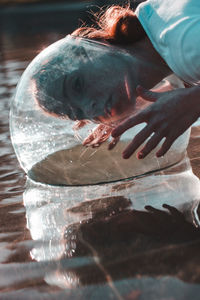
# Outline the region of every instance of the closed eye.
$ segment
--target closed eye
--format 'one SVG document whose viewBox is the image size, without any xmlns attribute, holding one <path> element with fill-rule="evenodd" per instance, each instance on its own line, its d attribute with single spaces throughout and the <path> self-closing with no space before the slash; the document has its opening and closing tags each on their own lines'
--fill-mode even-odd
<svg viewBox="0 0 200 300">
<path fill-rule="evenodd" d="M 65 76 L 63 84 L 63 94 L 66 99 L 71 97 L 69 96 L 71 95 L 70 91 L 73 93 L 71 94 L 75 93 L 77 95 L 82 95 L 84 87 L 84 81 L 82 76 L 76 72 L 75 72 L 68 76 Z"/>
<path fill-rule="evenodd" d="M 71 85 L 72 83 L 72 89 L 74 92 L 79 94 L 82 93 L 83 89 L 83 78 L 79 75 L 75 75 L 72 79 Z"/>
</svg>

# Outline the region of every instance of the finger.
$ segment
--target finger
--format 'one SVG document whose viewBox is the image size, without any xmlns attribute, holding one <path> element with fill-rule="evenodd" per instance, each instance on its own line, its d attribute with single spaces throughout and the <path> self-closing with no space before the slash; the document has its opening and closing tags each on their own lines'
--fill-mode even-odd
<svg viewBox="0 0 200 300">
<path fill-rule="evenodd" d="M 100 136 L 95 136 L 95 138 L 88 144 L 87 145 L 87 146 L 98 147 L 108 138 L 105 139 L 104 135 L 98 135 Z"/>
<path fill-rule="evenodd" d="M 146 157 L 159 143 L 162 140 L 163 136 L 160 132 L 156 133 L 149 139 L 149 140 L 144 147 L 138 154 L 138 156 L 137 154 L 138 159 L 142 159 Z"/>
<path fill-rule="evenodd" d="M 149 90 L 145 89 L 145 88 L 139 85 L 138 87 L 137 85 L 136 91 L 138 95 L 139 96 L 146 100 L 151 102 L 155 102 L 158 99 L 159 93 L 153 92 Z"/>
<path fill-rule="evenodd" d="M 143 129 L 136 135 L 132 141 L 124 151 L 123 153 L 123 157 L 124 159 L 128 159 L 142 143 L 151 135 L 153 131 L 151 127 L 147 125 L 144 129 Z"/>
<path fill-rule="evenodd" d="M 172 136 L 167 136 L 164 142 L 159 150 L 156 154 L 157 157 L 161 157 L 162 156 L 169 150 L 173 143 L 176 139 L 177 136 L 173 135 L 175 136 L 170 135 Z"/>
<path fill-rule="evenodd" d="M 85 125 L 89 123 L 90 122 L 86 120 L 82 120 L 80 121 L 76 121 L 74 125 L 73 126 L 73 130 L 78 130 L 85 126 Z"/>
<path fill-rule="evenodd" d="M 157 209 L 150 205 L 146 205 L 145 208 L 148 212 L 154 213 L 158 214 L 156 213 L 163 213 L 163 211 L 159 209 Z"/>
<path fill-rule="evenodd" d="M 98 139 L 101 139 L 103 135 L 107 135 L 107 126 L 106 126 L 102 124 L 101 124 L 99 125 L 98 125 L 88 137 L 84 139 L 85 140 L 81 143 L 85 146 L 85 145 L 90 146 L 91 146 L 91 142 L 96 141 L 93 143 L 96 143 Z"/>
<path fill-rule="evenodd" d="M 125 131 L 138 124 L 145 122 L 146 118 L 146 109 L 138 114 L 129 118 L 120 124 L 112 131 L 111 135 L 115 138 L 119 136 L 125 132 Z"/>
<path fill-rule="evenodd" d="M 90 144 L 94 139 L 94 135 L 92 132 L 88 137 L 83 140 L 82 145 L 85 146 Z"/>
<path fill-rule="evenodd" d="M 184 219 L 184 217 L 182 213 L 176 208 L 167 204 L 163 204 L 163 208 L 166 208 L 171 214 L 173 216 L 180 219 L 180 218 L 183 219 Z"/>
<path fill-rule="evenodd" d="M 120 139 L 120 137 L 116 137 L 118 138 L 113 138 L 109 144 L 108 146 L 108 150 L 111 150 L 116 146 Z"/>
<path fill-rule="evenodd" d="M 103 143 L 104 142 L 108 139 L 109 135 L 105 135 L 103 132 L 101 133 L 97 136 L 95 136 L 95 138 L 90 142 L 91 143 L 87 145 L 89 146 L 93 146 L 96 147 Z"/>
<path fill-rule="evenodd" d="M 111 132 L 111 128 L 109 127 L 102 126 L 101 128 L 100 126 L 94 130 L 93 135 L 93 139 L 89 142 L 91 143 L 87 143 L 87 146 L 97 147 L 98 146 L 104 142 L 109 138 Z"/>
<path fill-rule="evenodd" d="M 146 210 L 154 212 L 152 211 L 155 211 L 155 208 L 151 207 L 153 206 L 147 205 L 145 207 Z"/>
</svg>

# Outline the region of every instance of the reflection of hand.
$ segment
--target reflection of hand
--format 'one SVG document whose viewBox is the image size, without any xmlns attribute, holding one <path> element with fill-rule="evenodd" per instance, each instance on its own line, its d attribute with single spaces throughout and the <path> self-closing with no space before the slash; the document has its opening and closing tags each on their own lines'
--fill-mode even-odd
<svg viewBox="0 0 200 300">
<path fill-rule="evenodd" d="M 88 137 L 83 141 L 83 145 L 86 146 L 98 147 L 99 146 L 109 138 L 111 134 L 112 128 L 103 124 L 99 124 Z M 113 138 L 111 142 L 109 144 L 109 149 L 113 149 L 117 143 L 119 139 L 120 138 Z"/>
<path fill-rule="evenodd" d="M 124 151 L 122 156 L 125 158 L 129 158 L 140 145 L 149 137 L 149 140 L 138 154 L 138 158 L 141 159 L 151 152 L 159 143 L 164 138 L 166 139 L 157 153 L 156 152 L 157 157 L 164 155 L 169 149 L 175 140 L 196 121 L 200 114 L 200 89 L 198 86 L 187 89 L 179 89 L 162 93 L 151 92 L 139 86 L 137 90 L 138 95 L 148 101 L 155 102 L 136 115 L 131 117 L 122 123 L 113 130 L 112 135 L 115 139 L 122 134 L 128 129 L 138 124 L 145 122 L 147 125 L 134 137 L 132 141 Z"/>
<path fill-rule="evenodd" d="M 133 210 L 127 209 L 120 211 L 114 210 L 114 214 L 108 213 L 102 209 L 101 213 L 95 217 L 90 219 L 86 219 L 79 223 L 72 224 L 66 228 L 65 235 L 65 239 L 67 246 L 67 250 L 64 255 L 71 256 L 88 255 L 91 251 L 93 249 L 102 257 L 115 253 L 121 257 L 122 253 L 128 253 L 127 248 L 124 249 L 124 243 L 129 244 L 129 253 L 134 254 L 141 252 L 145 246 L 145 251 L 147 251 L 158 248 L 162 248 L 166 245 L 183 243 L 184 242 L 191 242 L 200 238 L 200 229 L 193 224 L 187 221 L 185 215 L 176 208 L 167 204 L 163 204 L 163 208 L 167 210 L 157 209 L 151 206 L 145 206 L 146 211 Z M 110 259 L 107 263 L 111 263 Z"/>
<path fill-rule="evenodd" d="M 74 129 L 75 131 L 80 129 L 89 123 L 89 121 L 87 120 L 79 120 L 81 121 L 76 121 L 73 127 L 73 131 Z"/>
</svg>

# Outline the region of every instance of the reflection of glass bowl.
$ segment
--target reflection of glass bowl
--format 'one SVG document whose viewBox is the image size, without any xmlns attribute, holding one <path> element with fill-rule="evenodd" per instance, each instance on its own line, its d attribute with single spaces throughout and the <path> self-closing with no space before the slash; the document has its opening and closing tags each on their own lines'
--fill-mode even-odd
<svg viewBox="0 0 200 300">
<path fill-rule="evenodd" d="M 35 260 L 41 262 L 41 267 L 45 274 L 44 280 L 50 285 L 56 285 L 62 288 L 73 288 L 91 283 L 88 277 L 88 267 L 92 270 L 99 270 L 99 263 L 113 274 L 112 278 L 115 282 L 121 278 L 126 278 L 127 271 L 126 267 L 135 256 L 137 260 L 139 252 L 142 259 L 150 254 L 150 261 L 152 251 L 158 250 L 158 245 L 161 252 L 165 249 L 170 249 L 165 245 L 185 244 L 187 236 L 191 242 L 195 236 L 186 230 L 188 226 L 184 227 L 185 220 L 194 227 L 194 231 L 197 230 L 194 225 L 199 226 L 199 220 L 197 212 L 200 196 L 200 181 L 192 172 L 188 158 L 184 159 L 173 167 L 142 178 L 98 185 L 82 186 L 51 186 L 38 183 L 28 179 L 23 197 L 26 214 L 27 224 L 32 240 L 31 257 Z M 92 278 L 93 284 L 99 281 L 99 277 L 92 272 Z M 151 206 L 154 211 L 148 212 L 145 206 Z M 167 260 L 167 264 L 174 261 L 172 256 Z M 155 269 L 153 263 L 149 272 Z M 166 208 L 166 204 L 171 207 L 170 211 Z M 182 237 L 185 243 L 180 243 Z M 107 277 L 103 277 L 102 284 Z M 133 275 L 129 269 L 129 274 Z"/>
<path fill-rule="evenodd" d="M 33 75 L 37 73 L 37 68 L 41 68 L 45 63 L 45 49 L 29 66 L 24 73 L 18 86 L 15 98 L 12 104 L 10 118 L 11 137 L 16 154 L 22 167 L 29 176 L 36 181 L 52 184 L 77 185 L 88 184 L 94 184 L 102 182 L 108 182 L 140 175 L 152 171 L 167 167 L 180 161 L 184 155 L 189 138 L 189 131 L 185 132 L 174 144 L 171 149 L 164 157 L 157 159 L 155 156 L 156 148 L 148 157 L 143 160 L 137 160 L 134 154 L 129 160 L 122 159 L 122 151 L 126 147 L 133 137 L 145 124 L 139 125 L 129 130 L 121 137 L 120 141 L 112 151 L 107 150 L 109 140 L 105 142 L 98 148 L 83 147 L 82 140 L 86 138 L 97 125 L 91 122 L 82 128 L 77 133 L 73 129 L 74 121 L 58 118 L 44 113 L 42 109 L 37 106 L 34 97 L 34 89 L 32 86 Z M 177 79 L 171 78 L 172 84 L 169 88 L 173 88 L 173 80 L 175 83 L 174 87 L 182 87 L 182 83 Z M 167 81 L 163 81 L 160 86 L 165 86 Z"/>
</svg>

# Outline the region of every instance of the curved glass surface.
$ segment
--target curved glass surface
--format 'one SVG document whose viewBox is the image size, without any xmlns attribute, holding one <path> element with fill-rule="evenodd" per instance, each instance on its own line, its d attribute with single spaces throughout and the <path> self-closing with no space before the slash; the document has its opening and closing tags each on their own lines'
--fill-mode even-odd
<svg viewBox="0 0 200 300">
<path fill-rule="evenodd" d="M 140 175 L 170 166 L 180 161 L 184 156 L 188 142 L 190 130 L 179 137 L 165 156 L 159 159 L 155 157 L 156 149 L 145 159 L 139 161 L 134 155 L 128 160 L 122 159 L 122 151 L 145 124 L 138 125 L 124 133 L 113 150 L 107 151 L 108 145 L 111 140 L 110 133 L 114 125 L 126 118 L 131 114 L 136 113 L 150 104 L 141 98 L 134 95 L 134 90 L 130 83 L 130 78 L 127 66 L 130 57 L 129 53 L 116 47 L 84 39 L 69 36 L 53 44 L 41 52 L 32 62 L 25 71 L 18 85 L 15 97 L 11 106 L 10 120 L 11 138 L 18 159 L 23 169 L 33 180 L 49 184 L 64 185 L 81 185 L 115 181 Z M 163 91 L 179 87 L 183 87 L 182 82 L 172 75 L 154 88 Z M 89 140 L 93 132 L 93 141 Z"/>
</svg>

